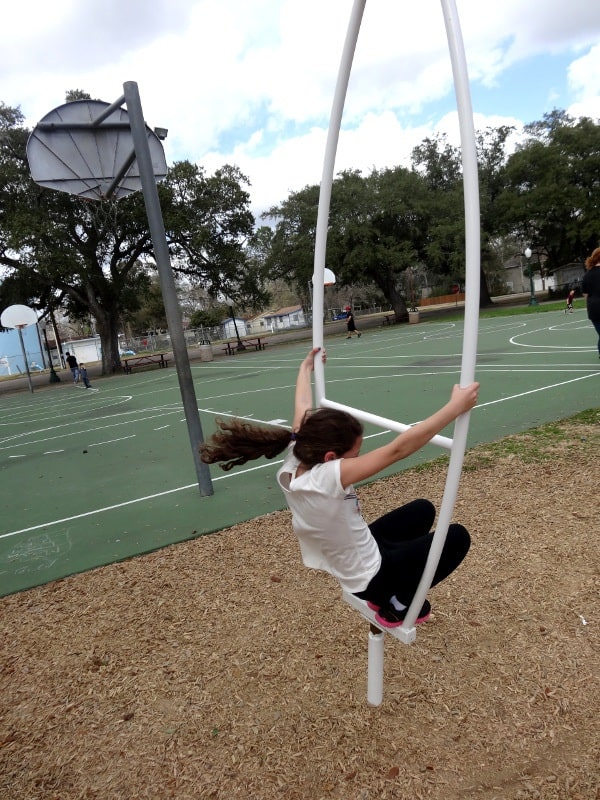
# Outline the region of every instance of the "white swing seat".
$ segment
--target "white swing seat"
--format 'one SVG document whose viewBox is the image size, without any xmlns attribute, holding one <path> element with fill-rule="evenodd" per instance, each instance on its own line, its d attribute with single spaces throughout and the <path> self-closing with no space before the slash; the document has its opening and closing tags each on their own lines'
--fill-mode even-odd
<svg viewBox="0 0 600 800">
<path fill-rule="evenodd" d="M 368 606 L 366 601 L 361 599 L 350 593 L 343 591 L 342 594 L 343 600 L 356 610 L 369 622 L 383 633 L 386 633 L 402 642 L 406 644 L 410 644 L 416 640 L 416 629 L 414 626 L 409 628 L 404 628 L 404 626 L 400 626 L 393 628 L 384 627 L 377 622 L 375 618 L 375 612 Z"/>
</svg>

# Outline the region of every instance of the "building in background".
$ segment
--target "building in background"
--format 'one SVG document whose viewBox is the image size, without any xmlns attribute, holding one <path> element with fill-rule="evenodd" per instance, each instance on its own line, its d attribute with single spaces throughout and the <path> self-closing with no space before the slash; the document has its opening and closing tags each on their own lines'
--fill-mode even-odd
<svg viewBox="0 0 600 800">
<path fill-rule="evenodd" d="M 0 329 L 0 377 L 13 375 L 26 374 L 26 367 L 17 329 Z M 22 329 L 22 337 L 29 368 L 37 371 L 41 365 L 48 366 L 47 357 L 42 346 L 38 325 L 34 324 Z"/>
</svg>

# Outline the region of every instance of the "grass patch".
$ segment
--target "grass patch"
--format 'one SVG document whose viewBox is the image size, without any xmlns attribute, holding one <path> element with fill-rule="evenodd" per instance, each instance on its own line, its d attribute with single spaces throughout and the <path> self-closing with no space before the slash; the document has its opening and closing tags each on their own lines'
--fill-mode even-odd
<svg viewBox="0 0 600 800">
<path fill-rule="evenodd" d="M 493 308 L 486 308 L 480 309 L 479 317 L 480 319 L 512 316 L 517 315 L 527 315 L 544 313 L 560 311 L 564 311 L 565 305 L 565 301 L 554 301 L 541 303 L 536 306 L 523 305 L 507 306 L 500 306 Z M 464 319 L 464 309 L 456 312 L 451 312 L 443 317 L 451 321 Z"/>
<path fill-rule="evenodd" d="M 575 437 L 586 444 L 586 448 L 597 450 L 600 440 L 600 409 L 588 409 L 572 417 L 540 426 L 505 438 L 500 441 L 478 446 L 467 452 L 464 467 L 465 471 L 472 471 L 492 465 L 496 460 L 516 458 L 525 463 L 544 463 L 553 459 L 557 453 L 570 445 Z"/>
<path fill-rule="evenodd" d="M 600 443 L 600 408 L 593 408 L 581 412 L 573 416 L 506 437 L 498 441 L 479 445 L 467 451 L 463 465 L 464 472 L 473 472 L 493 466 L 499 459 L 518 459 L 525 463 L 545 463 L 553 459 L 557 453 L 570 445 L 575 437 L 585 444 L 586 449 L 596 452 Z M 444 455 L 411 468 L 411 472 L 426 473 L 448 465 L 449 456 Z"/>
</svg>

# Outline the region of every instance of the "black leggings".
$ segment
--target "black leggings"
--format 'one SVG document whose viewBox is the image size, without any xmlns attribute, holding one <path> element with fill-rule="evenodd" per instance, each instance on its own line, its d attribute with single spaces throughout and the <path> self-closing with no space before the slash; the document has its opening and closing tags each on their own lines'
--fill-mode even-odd
<svg viewBox="0 0 600 800">
<path fill-rule="evenodd" d="M 595 329 L 597 334 L 598 334 L 598 349 L 600 355 L 600 320 L 590 320 Z"/>
<path fill-rule="evenodd" d="M 433 537 L 431 530 L 435 517 L 435 508 L 429 500 L 418 499 L 388 513 L 371 523 L 369 527 L 378 545 L 382 558 L 380 569 L 364 591 L 357 592 L 356 596 L 382 606 L 387 605 L 394 594 L 403 605 L 410 605 L 423 573 Z M 431 585 L 439 583 L 456 569 L 465 557 L 470 547 L 470 535 L 461 524 L 450 524 L 438 566 Z"/>
</svg>

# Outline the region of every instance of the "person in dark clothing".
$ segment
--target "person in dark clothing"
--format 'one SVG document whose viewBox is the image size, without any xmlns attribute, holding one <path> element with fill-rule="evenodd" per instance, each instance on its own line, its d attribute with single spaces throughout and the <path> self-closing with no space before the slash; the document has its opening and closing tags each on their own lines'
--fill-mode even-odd
<svg viewBox="0 0 600 800">
<path fill-rule="evenodd" d="M 88 377 L 87 370 L 84 364 L 80 363 L 78 368 L 80 377 L 83 382 L 86 389 L 91 388 L 91 386 Z"/>
<path fill-rule="evenodd" d="M 65 357 L 66 362 L 68 366 L 71 370 L 73 378 L 73 382 L 76 383 L 79 381 L 79 370 L 78 363 L 76 357 L 68 352 L 66 352 Z"/>
<path fill-rule="evenodd" d="M 568 312 L 573 313 L 573 305 L 575 294 L 575 290 L 571 289 L 567 297 L 566 301 L 565 314 Z"/>
<path fill-rule="evenodd" d="M 592 323 L 598 335 L 598 352 L 600 358 L 600 246 L 592 252 L 591 256 L 586 259 L 585 265 L 587 270 L 583 278 L 582 285 L 582 291 L 586 300 L 588 318 Z"/>
<path fill-rule="evenodd" d="M 346 320 L 347 326 L 347 339 L 351 339 L 353 334 L 357 334 L 358 338 L 360 338 L 361 334 L 356 327 L 355 323 L 354 316 L 351 309 L 346 308 L 347 314 Z"/>
</svg>

